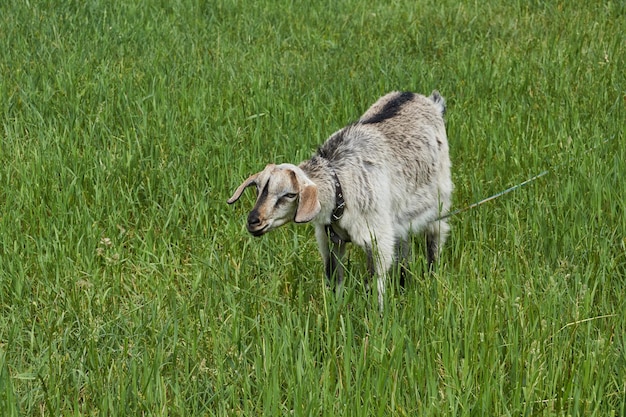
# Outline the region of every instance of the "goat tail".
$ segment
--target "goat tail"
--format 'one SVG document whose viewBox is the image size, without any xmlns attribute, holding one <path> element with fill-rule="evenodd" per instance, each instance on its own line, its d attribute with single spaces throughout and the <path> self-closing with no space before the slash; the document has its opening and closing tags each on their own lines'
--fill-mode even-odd
<svg viewBox="0 0 626 417">
<path fill-rule="evenodd" d="M 440 95 L 439 91 L 435 90 L 431 93 L 430 99 L 435 105 L 440 112 L 442 116 L 445 115 L 446 109 L 445 99 Z"/>
</svg>

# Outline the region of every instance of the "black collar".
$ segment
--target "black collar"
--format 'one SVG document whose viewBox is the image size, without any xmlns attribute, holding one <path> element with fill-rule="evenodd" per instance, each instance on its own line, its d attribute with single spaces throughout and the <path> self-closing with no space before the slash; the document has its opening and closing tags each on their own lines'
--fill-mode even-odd
<svg viewBox="0 0 626 417">
<path fill-rule="evenodd" d="M 335 191 L 335 207 L 331 215 L 331 224 L 336 222 L 342 218 L 344 210 L 345 206 L 345 202 L 342 189 L 341 184 L 334 170 L 333 171 L 331 167 L 331 175 L 334 183 Z"/>
<path fill-rule="evenodd" d="M 345 207 L 345 202 L 342 189 L 341 184 L 334 170 L 331 169 L 331 174 L 335 190 L 335 206 L 331 215 L 330 223 L 325 226 L 326 232 L 331 241 L 335 244 L 339 244 L 350 241 L 349 237 L 345 233 L 345 231 L 339 231 L 338 233 L 336 226 L 333 225 L 340 220 L 343 215 Z"/>
</svg>

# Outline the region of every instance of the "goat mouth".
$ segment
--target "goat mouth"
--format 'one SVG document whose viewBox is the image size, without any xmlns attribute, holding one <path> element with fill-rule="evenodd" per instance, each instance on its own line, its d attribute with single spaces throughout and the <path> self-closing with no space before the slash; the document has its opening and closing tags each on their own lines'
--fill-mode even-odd
<svg viewBox="0 0 626 417">
<path fill-rule="evenodd" d="M 260 237 L 261 236 L 267 232 L 269 227 L 269 224 L 266 224 L 265 226 L 259 229 L 251 229 L 249 226 L 248 229 L 249 233 L 256 237 Z"/>
</svg>

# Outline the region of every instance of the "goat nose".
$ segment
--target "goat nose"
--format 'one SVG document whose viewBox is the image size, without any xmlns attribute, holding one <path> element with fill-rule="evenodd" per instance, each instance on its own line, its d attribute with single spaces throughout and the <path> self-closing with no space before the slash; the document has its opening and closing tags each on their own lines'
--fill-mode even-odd
<svg viewBox="0 0 626 417">
<path fill-rule="evenodd" d="M 248 217 L 248 225 L 253 226 L 259 225 L 261 222 L 261 221 L 257 212 L 254 211 L 250 213 Z"/>
</svg>

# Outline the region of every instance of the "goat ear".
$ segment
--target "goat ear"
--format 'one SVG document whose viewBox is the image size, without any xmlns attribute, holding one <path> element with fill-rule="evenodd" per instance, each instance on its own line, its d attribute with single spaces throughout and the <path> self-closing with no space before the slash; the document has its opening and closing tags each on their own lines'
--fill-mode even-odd
<svg viewBox="0 0 626 417">
<path fill-rule="evenodd" d="M 236 190 L 230 199 L 226 200 L 228 204 L 232 204 L 238 200 L 243 192 L 247 187 L 255 184 L 258 177 L 260 173 L 256 173 L 247 178 Z"/>
<path fill-rule="evenodd" d="M 310 184 L 305 186 L 300 190 L 298 207 L 294 219 L 294 223 L 303 223 L 311 221 L 321 210 L 321 205 L 318 199 L 317 186 Z"/>
</svg>

